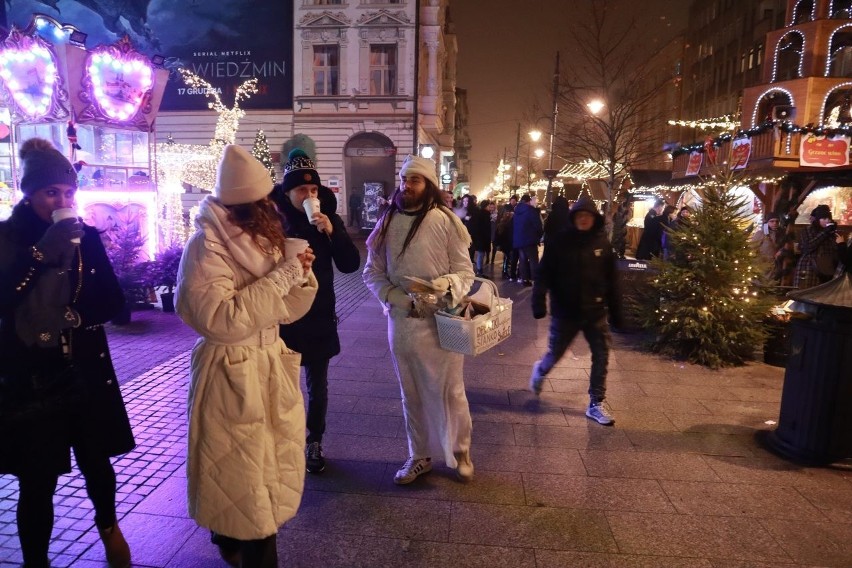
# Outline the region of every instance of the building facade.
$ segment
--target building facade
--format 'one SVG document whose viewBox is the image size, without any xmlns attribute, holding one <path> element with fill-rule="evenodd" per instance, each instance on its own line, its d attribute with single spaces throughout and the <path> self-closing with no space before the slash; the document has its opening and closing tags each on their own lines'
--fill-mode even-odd
<svg viewBox="0 0 852 568">
<path fill-rule="evenodd" d="M 246 110 L 237 135 L 237 142 L 250 148 L 257 130 L 263 128 L 276 161 L 287 161 L 277 151 L 296 135 L 306 136 L 315 148 L 318 171 L 324 183 L 338 194 L 338 212 L 347 217 L 349 197 L 353 194 L 378 196 L 391 194 L 396 184 L 396 172 L 407 154 L 419 152 L 427 156 L 431 150 L 445 181 L 454 163 L 456 104 L 456 68 L 457 42 L 450 17 L 449 0 L 294 0 L 293 59 L 292 67 L 293 109 Z M 197 111 L 161 112 L 156 127 L 162 138 L 170 134 L 177 143 L 206 144 L 212 135 L 216 120 L 215 113 Z"/>
<path fill-rule="evenodd" d="M 689 21 L 686 35 L 689 39 L 685 50 L 683 111 L 685 119 L 691 120 L 739 114 L 741 106 L 740 99 L 743 89 L 761 82 L 766 44 L 766 33 L 783 25 L 786 0 L 694 0 L 690 7 Z"/>
</svg>

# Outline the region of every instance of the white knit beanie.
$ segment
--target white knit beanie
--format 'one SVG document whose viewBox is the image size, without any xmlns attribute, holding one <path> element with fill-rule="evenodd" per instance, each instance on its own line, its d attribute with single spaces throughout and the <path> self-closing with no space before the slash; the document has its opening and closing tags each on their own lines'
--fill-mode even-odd
<svg viewBox="0 0 852 568">
<path fill-rule="evenodd" d="M 436 164 L 433 160 L 413 155 L 408 155 L 403 162 L 399 174 L 401 181 L 406 175 L 413 174 L 417 174 L 421 175 L 426 179 L 432 181 L 436 187 L 440 188 L 440 184 L 438 180 L 436 169 Z"/>
<path fill-rule="evenodd" d="M 214 194 L 223 205 L 233 205 L 253 203 L 269 195 L 273 188 L 273 182 L 269 173 L 262 163 L 241 147 L 237 145 L 226 145 L 218 166 L 216 183 Z"/>
</svg>

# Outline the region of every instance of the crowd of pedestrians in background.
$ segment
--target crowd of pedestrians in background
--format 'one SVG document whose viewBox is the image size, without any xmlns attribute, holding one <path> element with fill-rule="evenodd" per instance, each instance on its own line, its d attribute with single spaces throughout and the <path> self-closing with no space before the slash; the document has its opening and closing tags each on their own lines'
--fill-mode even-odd
<svg viewBox="0 0 852 568">
<path fill-rule="evenodd" d="M 338 213 L 335 195 L 323 185 L 312 158 L 297 148 L 289 154 L 281 184 L 274 185 L 264 165 L 239 146 L 227 145 L 218 166 L 215 189 L 202 203 L 178 271 L 177 314 L 201 336 L 192 351 L 188 407 L 187 495 L 190 515 L 210 533 L 224 560 L 232 566 L 271 568 L 277 566 L 276 534 L 282 524 L 297 514 L 306 472 L 319 475 L 327 465 L 322 443 L 327 424 L 329 360 L 340 352 L 333 281 L 335 268 L 346 274 L 359 269 L 361 257 Z M 549 214 L 541 211 L 533 194 L 512 195 L 505 204 L 442 192 L 433 160 L 408 155 L 399 172 L 399 185 L 387 200 L 368 239 L 363 279 L 387 316 L 389 349 L 400 388 L 409 455 L 393 477 L 396 484 L 407 485 L 433 469 L 433 457 L 445 462 L 464 483 L 473 480 L 472 423 L 463 377 L 464 356 L 441 348 L 433 313 L 418 302 L 422 294 L 437 297 L 439 304 L 454 310 L 470 291 L 475 278 L 495 277 L 497 253 L 502 253 L 501 277 L 531 289 L 531 305 L 534 318 L 551 317 L 547 350 L 531 369 L 529 389 L 539 395 L 544 380 L 581 331 L 591 348 L 587 417 L 601 425 L 614 425 L 615 419 L 605 405 L 611 324 L 619 328 L 623 317 L 615 262 L 627 254 L 625 227 L 633 212 L 629 195 L 617 203 L 612 243 L 606 235 L 606 219 L 592 200 L 584 197 L 571 204 L 564 196 L 555 196 Z M 0 229 L 0 471 L 19 477 L 18 531 L 26 567 L 46 568 L 53 517 L 52 499 L 58 476 L 69 471 L 72 449 L 95 509 L 94 521 L 111 568 L 130 566 L 130 550 L 117 524 L 115 506 L 116 476 L 109 459 L 133 449 L 134 439 L 109 356 L 103 324 L 123 307 L 124 298 L 97 232 L 74 217 L 60 221 L 56 215 L 73 206 L 77 176 L 69 161 L 48 142 L 37 138 L 21 145 L 23 199 Z M 752 235 L 752 244 L 768 266 L 767 277 L 779 286 L 808 287 L 830 280 L 852 256 L 826 205 L 818 205 L 796 240 L 791 229 L 794 215 L 769 213 Z M 669 233 L 690 229 L 693 210 L 657 200 L 646 215 L 635 258 L 677 260 Z M 364 201 L 354 193 L 349 202 L 351 227 L 360 227 Z M 307 415 L 299 386 L 299 367 L 306 369 Z"/>
</svg>

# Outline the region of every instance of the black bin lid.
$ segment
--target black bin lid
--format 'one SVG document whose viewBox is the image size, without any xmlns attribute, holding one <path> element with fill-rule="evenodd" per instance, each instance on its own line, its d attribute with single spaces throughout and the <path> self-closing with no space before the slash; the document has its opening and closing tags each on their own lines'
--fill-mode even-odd
<svg viewBox="0 0 852 568">
<path fill-rule="evenodd" d="M 820 306 L 825 306 L 852 309 L 852 273 L 847 271 L 840 276 L 830 281 L 820 285 L 809 288 L 788 293 L 787 296 L 792 299 L 797 301 Z"/>
</svg>

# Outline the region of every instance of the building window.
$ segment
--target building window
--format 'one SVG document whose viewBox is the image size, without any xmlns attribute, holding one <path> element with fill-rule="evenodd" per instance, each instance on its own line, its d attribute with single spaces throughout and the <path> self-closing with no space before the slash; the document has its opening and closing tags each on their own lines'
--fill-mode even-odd
<svg viewBox="0 0 852 568">
<path fill-rule="evenodd" d="M 339 94 L 338 87 L 339 65 L 339 46 L 335 45 L 318 45 L 313 47 L 313 61 L 314 95 L 335 95 Z"/>
<path fill-rule="evenodd" d="M 322 5 L 341 5 L 345 2 L 342 0 L 305 0 L 305 5 L 313 5 L 317 6 Z"/>
<path fill-rule="evenodd" d="M 830 40 L 830 48 L 829 71 L 828 76 L 835 77 L 848 77 L 852 76 L 852 28 L 847 27 L 840 31 L 836 31 L 832 36 Z"/>
<path fill-rule="evenodd" d="M 835 0 L 831 8 L 832 9 L 831 18 L 844 19 L 852 19 L 852 0 Z"/>
<path fill-rule="evenodd" d="M 794 8 L 793 13 L 792 22 L 794 25 L 812 21 L 814 6 L 813 0 L 799 0 Z"/>
<path fill-rule="evenodd" d="M 842 126 L 848 126 L 852 121 L 852 92 L 848 89 L 838 89 L 827 96 L 824 103 L 824 111 L 823 122 L 827 127 L 834 128 Z"/>
<path fill-rule="evenodd" d="M 785 81 L 801 77 L 802 69 L 802 60 L 804 52 L 804 37 L 799 33 L 794 31 L 787 34 L 780 40 L 776 51 L 775 72 L 773 77 L 773 81 Z"/>
<path fill-rule="evenodd" d="M 396 45 L 370 45 L 370 57 L 369 61 L 370 65 L 370 95 L 390 95 L 395 94 L 395 90 L 397 70 L 397 49 Z"/>
</svg>

